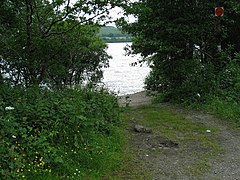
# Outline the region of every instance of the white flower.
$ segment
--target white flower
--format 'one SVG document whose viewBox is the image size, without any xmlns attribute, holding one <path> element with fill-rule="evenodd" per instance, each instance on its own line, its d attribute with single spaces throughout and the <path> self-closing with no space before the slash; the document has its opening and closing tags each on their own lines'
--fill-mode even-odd
<svg viewBox="0 0 240 180">
<path fill-rule="evenodd" d="M 202 97 L 201 96 L 198 92 L 197 95 L 198 97 Z"/>
<path fill-rule="evenodd" d="M 16 138 L 16 136 L 14 135 L 12 135 L 12 138 Z"/>
<path fill-rule="evenodd" d="M 14 107 L 8 106 L 9 107 L 5 107 L 5 110 L 14 110 Z"/>
</svg>

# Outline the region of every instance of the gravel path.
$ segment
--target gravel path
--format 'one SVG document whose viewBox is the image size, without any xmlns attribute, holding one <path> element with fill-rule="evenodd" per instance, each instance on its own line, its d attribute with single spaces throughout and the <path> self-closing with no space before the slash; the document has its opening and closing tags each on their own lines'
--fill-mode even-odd
<svg viewBox="0 0 240 180">
<path fill-rule="evenodd" d="M 189 118 L 202 123 L 206 124 L 210 129 L 212 128 L 216 128 L 218 129 L 218 133 L 217 138 L 219 138 L 220 145 L 221 147 L 221 151 L 215 159 L 210 160 L 210 167 L 209 171 L 204 174 L 203 175 L 202 179 L 207 179 L 230 180 L 240 180 L 240 134 L 237 130 L 232 128 L 225 122 L 218 120 L 215 116 L 198 112 L 181 111 L 177 111 L 182 114 L 185 118 Z"/>
<path fill-rule="evenodd" d="M 192 120 L 197 123 L 201 123 L 212 129 L 218 129 L 218 133 L 214 136 L 219 142 L 221 151 L 212 159 L 208 160 L 206 166 L 210 168 L 205 173 L 194 176 L 190 174 L 189 175 L 184 172 L 184 168 L 192 168 L 187 166 L 196 159 L 195 154 L 202 149 L 198 147 L 197 142 L 190 147 L 172 148 L 164 148 L 160 153 L 148 148 L 153 147 L 155 142 L 160 140 L 149 141 L 153 135 L 149 134 L 136 135 L 134 132 L 130 132 L 129 145 L 137 154 L 137 163 L 144 164 L 144 170 L 151 174 L 152 179 L 160 180 L 171 179 L 190 180 L 194 179 L 213 180 L 215 179 L 220 180 L 240 180 L 240 132 L 230 127 L 227 123 L 217 119 L 215 116 L 195 111 L 191 111 L 178 108 L 173 108 L 173 112 L 180 114 L 184 117 Z M 151 103 L 151 97 L 146 96 L 144 92 L 140 92 L 135 94 L 124 96 L 119 99 L 119 103 L 123 105 L 129 102 L 129 106 L 135 107 Z M 173 106 L 170 104 L 160 104 L 159 106 Z M 130 126 L 132 126 L 136 122 L 130 122 Z M 125 179 L 135 179 L 130 177 L 129 177 Z M 150 179 L 144 177 L 141 179 Z M 202 152 L 198 153 L 203 153 L 203 149 Z"/>
</svg>

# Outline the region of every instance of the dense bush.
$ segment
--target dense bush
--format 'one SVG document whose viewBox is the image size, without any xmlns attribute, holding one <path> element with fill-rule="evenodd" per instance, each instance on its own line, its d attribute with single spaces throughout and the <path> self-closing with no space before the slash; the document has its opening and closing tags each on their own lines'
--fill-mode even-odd
<svg viewBox="0 0 240 180">
<path fill-rule="evenodd" d="M 71 176 L 83 176 L 89 169 L 97 171 L 104 167 L 105 161 L 109 161 L 120 150 L 120 146 L 116 129 L 119 124 L 119 109 L 116 97 L 103 89 L 96 90 L 96 88 L 86 88 L 66 89 L 59 91 L 44 90 L 37 88 L 31 88 L 27 89 L 21 88 L 14 88 L 1 85 L 0 90 L 0 155 L 0 176 L 4 179 L 12 179 L 29 177 L 30 178 L 42 177 L 43 179 L 49 176 L 62 178 L 64 179 Z"/>
</svg>

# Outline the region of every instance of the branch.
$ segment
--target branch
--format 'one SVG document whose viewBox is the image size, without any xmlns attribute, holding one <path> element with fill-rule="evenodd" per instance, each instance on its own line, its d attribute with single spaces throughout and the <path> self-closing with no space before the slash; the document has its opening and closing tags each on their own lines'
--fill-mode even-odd
<svg viewBox="0 0 240 180">
<path fill-rule="evenodd" d="M 214 59 L 211 55 L 206 52 L 205 52 L 199 48 L 198 49 L 195 45 L 194 48 L 196 50 L 197 50 L 206 55 L 211 59 L 213 60 Z"/>
<path fill-rule="evenodd" d="M 19 59 L 23 59 L 23 58 L 20 54 L 16 49 L 17 48 L 14 48 L 10 45 L 4 40 L 0 41 L 4 44 L 5 44 L 6 47 L 14 53 L 16 54 L 16 55 Z"/>
<path fill-rule="evenodd" d="M 36 1 L 34 1 L 35 8 L 36 10 L 36 14 L 38 22 L 38 27 L 41 33 L 43 33 L 42 30 L 41 26 L 42 24 L 42 19 L 41 21 L 39 13 L 37 9 L 38 9 L 37 6 Z M 41 24 L 41 25 L 40 26 L 40 24 Z"/>
<path fill-rule="evenodd" d="M 206 52 L 205 52 L 199 48 L 198 48 L 195 46 L 193 46 L 195 50 L 197 50 L 206 55 L 211 59 L 213 60 L 214 59 L 211 55 Z M 186 38 L 183 39 L 187 42 L 188 42 L 188 39 Z"/>
<path fill-rule="evenodd" d="M 67 8 L 66 13 L 63 17 L 57 20 L 53 21 L 52 22 L 49 27 L 43 34 L 43 36 L 47 37 L 50 35 L 47 35 L 51 30 L 54 25 L 59 22 L 64 21 L 62 20 L 66 19 L 70 12 L 69 13 L 69 8 L 70 0 L 68 0 L 67 4 Z"/>
<path fill-rule="evenodd" d="M 79 23 L 74 24 L 73 26 L 66 30 L 61 32 L 54 32 L 50 33 L 44 37 L 46 37 L 46 38 L 51 36 L 54 35 L 59 35 L 67 33 L 72 30 L 76 27 L 83 23 L 85 23 L 92 20 L 97 17 L 104 14 L 106 11 L 99 13 L 88 19 L 83 20 L 78 22 Z M 108 8 L 107 11 L 111 9 L 113 8 Z"/>
</svg>

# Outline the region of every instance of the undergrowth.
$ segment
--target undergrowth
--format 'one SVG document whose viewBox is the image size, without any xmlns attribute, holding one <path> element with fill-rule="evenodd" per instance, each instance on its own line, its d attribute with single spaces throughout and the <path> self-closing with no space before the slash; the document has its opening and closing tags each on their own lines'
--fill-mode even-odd
<svg viewBox="0 0 240 180">
<path fill-rule="evenodd" d="M 229 122 L 233 124 L 238 127 L 240 127 L 240 106 L 239 102 L 229 97 L 228 98 L 224 97 L 220 97 L 212 96 L 206 103 L 202 105 L 202 108 L 209 112 L 213 113 L 217 115 L 222 119 L 227 122 Z"/>
<path fill-rule="evenodd" d="M 95 179 L 99 179 L 106 173 L 117 167 L 121 159 L 122 150 L 121 139 L 119 109 L 116 96 L 103 89 L 89 88 L 80 88 L 72 89 L 66 88 L 62 90 L 45 90 L 37 88 L 14 88 L 6 86 L 0 86 L 0 157 L 0 173 L 1 179 L 65 179 L 69 178 L 74 179 L 87 179 L 84 177 Z"/>
</svg>

